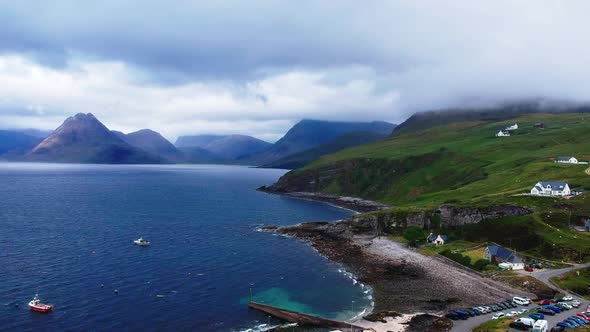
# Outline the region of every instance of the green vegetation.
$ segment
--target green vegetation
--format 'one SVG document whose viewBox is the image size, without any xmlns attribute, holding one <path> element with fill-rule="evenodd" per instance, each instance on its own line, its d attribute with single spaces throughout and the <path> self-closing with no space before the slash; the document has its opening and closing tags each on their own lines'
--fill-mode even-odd
<svg viewBox="0 0 590 332">
<path fill-rule="evenodd" d="M 576 293 L 583 296 L 587 299 L 590 299 L 590 268 L 569 272 L 563 275 L 556 277 L 552 278 L 551 281 L 558 285 L 560 288 L 568 290 Z"/>
<path fill-rule="evenodd" d="M 544 204 L 544 198 L 518 198 L 511 195 L 527 192 L 539 180 L 567 181 L 576 189 L 590 189 L 590 177 L 583 172 L 588 165 L 559 165 L 552 162 L 552 158 L 559 155 L 575 155 L 581 160 L 590 160 L 590 115 L 582 113 L 564 113 L 560 114 L 529 114 L 505 121 L 477 121 L 453 123 L 398 135 L 377 143 L 356 147 L 325 156 L 306 166 L 303 170 L 320 170 L 324 167 L 342 164 L 338 175 L 319 189 L 339 194 L 346 194 L 369 198 L 398 206 L 428 206 L 452 202 L 463 204 L 485 204 L 492 202 L 528 201 L 534 204 Z M 521 128 L 510 137 L 493 137 L 498 130 L 513 122 L 518 122 Z M 544 122 L 547 129 L 534 129 L 533 123 Z"/>
<path fill-rule="evenodd" d="M 413 226 L 414 227 L 409 227 L 404 230 L 403 237 L 407 240 L 410 245 L 416 246 L 419 242 L 424 241 L 427 235 L 425 231 L 422 228 Z"/>
<path fill-rule="evenodd" d="M 509 325 L 511 321 L 512 323 L 513 318 L 502 318 L 504 319 L 490 320 L 489 320 L 480 325 L 473 330 L 475 332 L 503 332 L 509 330 Z"/>
<path fill-rule="evenodd" d="M 590 215 L 590 192 L 571 199 L 525 196 L 534 184 L 540 180 L 568 182 L 573 189 L 590 190 L 590 176 L 584 172 L 590 165 L 555 164 L 552 159 L 560 155 L 574 155 L 580 160 L 590 160 L 590 113 L 536 113 L 516 116 L 509 120 L 499 120 L 496 116 L 486 120 L 477 119 L 461 122 L 460 117 L 439 126 L 409 127 L 386 140 L 345 150 L 324 156 L 303 168 L 286 175 L 292 178 L 313 176 L 318 191 L 366 198 L 390 204 L 396 208 L 378 213 L 394 215 L 396 220 L 403 220 L 403 216 L 416 211 L 427 211 L 433 222 L 431 230 L 448 235 L 451 241 L 462 240 L 472 242 L 492 241 L 515 249 L 523 254 L 555 261 L 578 262 L 590 260 L 590 234 L 572 231 L 571 227 Z M 433 211 L 441 204 L 460 206 L 487 206 L 501 204 L 512 204 L 531 209 L 535 212 L 529 216 L 507 217 L 448 229 L 441 225 Z M 521 127 L 510 137 L 494 137 L 497 131 L 515 122 Z M 533 123 L 545 123 L 545 129 L 534 128 Z M 400 231 L 385 228 L 383 231 L 403 235 Z M 475 264 L 470 253 L 461 253 L 469 258 L 469 264 Z"/>
</svg>

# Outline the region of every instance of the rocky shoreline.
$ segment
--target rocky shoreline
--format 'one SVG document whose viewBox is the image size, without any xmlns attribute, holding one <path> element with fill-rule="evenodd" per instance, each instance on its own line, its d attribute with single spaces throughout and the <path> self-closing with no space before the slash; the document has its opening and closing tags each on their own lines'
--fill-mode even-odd
<svg viewBox="0 0 590 332">
<path fill-rule="evenodd" d="M 385 204 L 377 202 L 354 197 L 343 196 L 314 192 L 286 192 L 278 191 L 266 186 L 257 188 L 258 191 L 286 196 L 290 197 L 324 202 L 360 213 L 372 212 L 386 209 L 391 207 Z"/>
<path fill-rule="evenodd" d="M 498 301 L 523 293 L 506 285 L 453 266 L 435 257 L 425 256 L 406 246 L 385 237 L 375 237 L 370 228 L 359 223 L 357 217 L 336 222 L 309 222 L 293 226 L 281 227 L 268 226 L 262 229 L 298 238 L 309 243 L 322 255 L 331 260 L 342 264 L 363 283 L 373 288 L 374 309 L 371 315 L 356 323 L 362 325 L 362 321 L 375 329 L 375 324 L 368 321 L 373 317 L 391 316 L 391 312 L 402 314 L 426 313 L 439 315 L 450 309 L 480 305 Z M 448 325 L 434 318 L 433 323 L 441 328 L 433 331 L 448 331 Z"/>
</svg>

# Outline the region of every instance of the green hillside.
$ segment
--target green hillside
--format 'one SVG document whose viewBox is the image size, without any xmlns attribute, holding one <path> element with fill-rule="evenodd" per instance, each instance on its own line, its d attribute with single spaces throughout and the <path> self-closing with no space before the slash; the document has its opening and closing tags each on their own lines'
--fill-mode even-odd
<svg viewBox="0 0 590 332">
<path fill-rule="evenodd" d="M 590 113 L 563 113 L 553 114 L 539 113 L 520 116 L 506 121 L 475 121 L 452 123 L 414 132 L 397 135 L 386 140 L 345 150 L 325 156 L 290 175 L 315 172 L 323 179 L 322 170 L 329 169 L 332 176 L 318 184 L 317 190 L 339 194 L 354 195 L 373 199 L 394 205 L 427 206 L 450 202 L 465 204 L 520 200 L 512 195 L 527 192 L 538 180 L 557 181 L 567 181 L 572 188 L 590 190 L 590 176 L 584 172 L 590 165 L 557 165 L 551 160 L 558 155 L 574 155 L 580 160 L 590 160 Z M 516 121 L 520 127 L 511 137 L 495 137 L 496 132 Z M 545 123 L 545 129 L 537 129 L 532 125 L 539 122 Z"/>
</svg>

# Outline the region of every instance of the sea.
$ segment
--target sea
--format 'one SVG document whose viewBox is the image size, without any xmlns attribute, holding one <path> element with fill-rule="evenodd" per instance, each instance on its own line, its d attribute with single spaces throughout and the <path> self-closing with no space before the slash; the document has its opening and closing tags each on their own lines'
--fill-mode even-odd
<svg viewBox="0 0 590 332">
<path fill-rule="evenodd" d="M 333 319 L 346 320 L 367 312 L 372 306 L 371 289 L 359 282 L 341 266 L 322 257 L 309 245 L 299 240 L 259 230 L 264 225 L 290 225 L 308 221 L 330 221 L 349 217 L 352 211 L 319 202 L 291 198 L 256 191 L 257 187 L 271 184 L 287 171 L 283 170 L 214 165 L 93 165 L 18 163 L 0 163 L 0 331 L 262 331 L 282 323 L 247 307 L 250 300 Z M 27 304 L 37 292 L 43 302 L 55 305 L 53 312 L 45 314 L 29 311 Z M 140 236 L 151 242 L 150 246 L 142 247 L 132 244 Z"/>
</svg>

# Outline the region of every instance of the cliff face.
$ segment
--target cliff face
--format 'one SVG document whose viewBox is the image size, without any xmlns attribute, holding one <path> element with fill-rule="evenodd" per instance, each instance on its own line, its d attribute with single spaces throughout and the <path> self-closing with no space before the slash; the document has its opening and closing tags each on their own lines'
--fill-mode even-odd
<svg viewBox="0 0 590 332">
<path fill-rule="evenodd" d="M 378 228 L 384 230 L 397 227 L 406 227 L 415 226 L 425 228 L 430 228 L 436 219 L 442 225 L 450 227 L 479 223 L 485 220 L 496 219 L 509 216 L 518 216 L 530 214 L 533 211 L 514 205 L 505 204 L 483 207 L 460 207 L 445 205 L 440 206 L 434 210 L 428 211 L 424 210 L 418 211 L 403 211 L 389 210 L 368 214 L 364 214 L 356 215 L 351 217 L 355 229 L 362 233 L 364 231 L 373 231 Z"/>
</svg>

